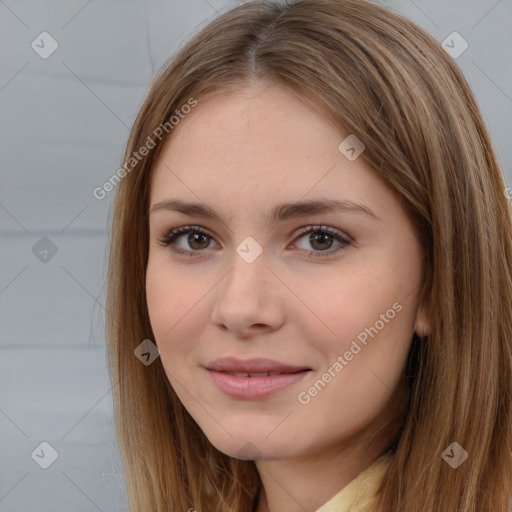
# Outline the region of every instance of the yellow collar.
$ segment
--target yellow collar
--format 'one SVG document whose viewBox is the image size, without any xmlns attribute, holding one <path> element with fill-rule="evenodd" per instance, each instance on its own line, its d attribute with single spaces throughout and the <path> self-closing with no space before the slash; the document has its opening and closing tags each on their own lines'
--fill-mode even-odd
<svg viewBox="0 0 512 512">
<path fill-rule="evenodd" d="M 315 511 L 318 512 L 369 512 L 376 499 L 376 493 L 381 483 L 387 468 L 391 460 L 390 454 L 384 454 L 377 459 L 367 468 L 331 499 Z"/>
</svg>

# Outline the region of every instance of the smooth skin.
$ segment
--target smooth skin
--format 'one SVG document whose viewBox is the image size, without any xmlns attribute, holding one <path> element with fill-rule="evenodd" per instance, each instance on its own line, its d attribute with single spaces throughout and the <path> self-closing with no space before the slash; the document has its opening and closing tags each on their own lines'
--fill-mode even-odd
<svg viewBox="0 0 512 512">
<path fill-rule="evenodd" d="M 254 458 L 264 486 L 257 505 L 257 512 L 300 512 L 317 510 L 373 462 L 387 447 L 393 434 L 381 428 L 404 406 L 406 396 L 400 383 L 414 331 L 423 337 L 431 331 L 428 304 L 419 302 L 423 273 L 423 252 L 412 223 L 395 195 L 360 157 L 351 162 L 337 148 L 349 133 L 340 133 L 327 119 L 284 86 L 260 80 L 235 92 L 223 92 L 201 101 L 173 132 L 153 171 L 150 198 L 150 243 L 146 282 L 147 301 L 152 328 L 169 381 L 187 410 L 215 447 L 231 457 Z M 265 357 L 289 364 L 312 368 L 302 381 L 263 399 L 232 398 L 218 389 L 204 366 L 216 358 L 228 356 L 242 358 Z M 348 349 L 361 331 L 372 326 L 397 302 L 403 307 L 322 389 L 305 404 L 298 400 L 299 393 L 307 392 Z M 313 213 L 273 222 L 269 213 L 277 204 L 320 199 L 348 200 L 366 207 L 377 217 L 355 211 Z M 155 206 L 170 199 L 202 203 L 217 212 L 220 221 Z M 250 264 L 235 250 L 249 236 L 262 248 L 262 253 Z M 181 234 L 169 247 L 162 243 L 170 230 L 180 226 L 201 226 L 208 235 Z M 347 244 L 330 234 L 298 233 L 303 226 L 331 227 Z"/>
</svg>

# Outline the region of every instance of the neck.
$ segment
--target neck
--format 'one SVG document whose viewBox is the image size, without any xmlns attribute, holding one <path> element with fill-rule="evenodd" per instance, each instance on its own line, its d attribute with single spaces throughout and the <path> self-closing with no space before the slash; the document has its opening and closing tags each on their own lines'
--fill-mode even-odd
<svg viewBox="0 0 512 512">
<path fill-rule="evenodd" d="M 370 447 L 364 443 L 349 446 L 339 446 L 339 450 L 333 450 L 331 446 L 326 454 L 316 452 L 314 456 L 303 456 L 299 458 L 276 460 L 263 460 L 255 462 L 262 482 L 255 512 L 280 512 L 284 510 L 291 512 L 315 511 L 344 488 L 355 478 L 372 464 L 383 452 L 387 444 L 381 444 Z"/>
<path fill-rule="evenodd" d="M 255 512 L 296 512 L 315 511 L 337 494 L 366 469 L 388 448 L 399 435 L 407 408 L 407 390 L 401 387 L 396 394 L 402 393 L 395 402 L 394 408 L 385 415 L 376 418 L 361 431 L 336 443 L 332 439 L 318 440 L 310 445 L 308 450 L 303 450 L 299 456 L 272 460 L 263 460 L 255 461 L 262 485 L 256 504 Z"/>
</svg>

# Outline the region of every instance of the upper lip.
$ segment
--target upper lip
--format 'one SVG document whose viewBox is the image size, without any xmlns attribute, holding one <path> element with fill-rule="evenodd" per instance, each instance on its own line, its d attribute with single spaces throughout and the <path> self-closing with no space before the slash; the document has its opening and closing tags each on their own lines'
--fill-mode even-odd
<svg viewBox="0 0 512 512">
<path fill-rule="evenodd" d="M 226 357 L 216 359 L 205 366 L 207 369 L 220 372 L 235 372 L 258 373 L 268 372 L 277 373 L 292 373 L 304 370 L 310 370 L 310 368 L 303 366 L 298 366 L 281 363 L 281 362 L 266 358 L 255 358 L 243 360 L 233 357 Z"/>
</svg>

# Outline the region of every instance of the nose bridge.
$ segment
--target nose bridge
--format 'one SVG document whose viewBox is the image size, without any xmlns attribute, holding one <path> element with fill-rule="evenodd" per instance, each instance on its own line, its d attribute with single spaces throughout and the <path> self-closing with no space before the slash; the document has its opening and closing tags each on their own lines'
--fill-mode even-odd
<svg viewBox="0 0 512 512">
<path fill-rule="evenodd" d="M 262 246 L 253 237 L 247 237 L 236 247 L 231 259 L 231 269 L 227 277 L 226 287 L 233 290 L 238 293 L 244 291 L 253 295 L 256 290 L 262 290 L 266 287 L 262 286 L 268 278 L 265 274 L 269 272 L 267 267 L 268 260 Z"/>
<path fill-rule="evenodd" d="M 214 306 L 212 312 L 212 323 L 240 334 L 254 326 L 272 328 L 277 328 L 283 321 L 281 308 L 277 307 L 278 303 L 272 285 L 273 275 L 267 267 L 269 262 L 262 248 L 255 258 L 255 241 L 247 241 L 248 246 L 243 242 L 236 247 L 229 261 L 230 268 L 216 294 Z"/>
</svg>

